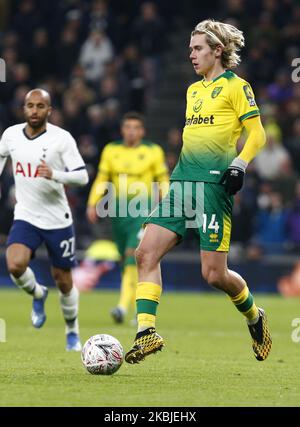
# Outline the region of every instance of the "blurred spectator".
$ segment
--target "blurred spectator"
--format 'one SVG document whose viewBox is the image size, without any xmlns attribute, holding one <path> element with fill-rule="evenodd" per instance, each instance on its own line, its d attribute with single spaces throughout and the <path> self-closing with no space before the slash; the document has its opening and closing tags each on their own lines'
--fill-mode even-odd
<svg viewBox="0 0 300 427">
<path fill-rule="evenodd" d="M 294 98 L 287 102 L 284 108 L 283 113 L 279 119 L 281 128 L 283 131 L 286 137 L 289 138 L 292 134 L 293 125 L 296 119 L 300 118 L 300 104 L 298 100 Z"/>
<path fill-rule="evenodd" d="M 144 109 L 145 102 L 144 98 L 145 94 L 145 82 L 142 69 L 141 62 L 140 54 L 137 47 L 133 43 L 126 46 L 123 52 L 120 69 L 121 76 L 123 80 L 124 87 L 128 88 L 127 89 L 127 95 L 128 103 L 125 110 L 132 110 L 142 112 Z"/>
<path fill-rule="evenodd" d="M 13 16 L 12 28 L 17 32 L 24 44 L 30 44 L 32 41 L 33 32 L 40 26 L 42 22 L 41 18 L 37 12 L 38 8 L 33 0 L 21 0 L 18 5 L 18 10 L 14 17 Z"/>
<path fill-rule="evenodd" d="M 282 31 L 282 35 L 285 42 L 285 43 L 290 45 L 292 44 L 299 45 L 300 33 L 300 8 L 299 4 L 296 3 L 298 2 L 293 2 L 293 7 L 291 17 L 286 24 Z"/>
<path fill-rule="evenodd" d="M 118 83 L 118 82 L 115 77 L 109 75 L 105 75 L 101 80 L 100 84 L 99 97 L 99 101 L 103 103 L 104 102 L 108 100 L 114 99 L 118 99 L 118 94 L 120 90 Z"/>
<path fill-rule="evenodd" d="M 56 50 L 56 57 L 59 57 L 59 61 L 55 60 L 55 66 L 57 74 L 62 81 L 67 81 L 69 78 L 72 70 L 78 58 L 79 45 L 78 40 L 77 33 L 72 29 L 68 27 L 65 27 L 62 32 L 60 40 Z"/>
<path fill-rule="evenodd" d="M 228 19 L 229 16 L 233 21 L 240 22 L 241 18 L 247 27 L 248 27 L 247 20 L 247 16 L 246 18 L 244 12 L 246 5 L 246 1 L 244 0 L 226 0 L 220 4 L 220 19 L 223 20 Z"/>
<path fill-rule="evenodd" d="M 279 34 L 271 11 L 265 9 L 258 15 L 258 25 L 254 27 L 250 36 L 253 44 L 259 44 L 264 46 L 265 50 L 267 50 L 266 47 L 270 47 L 271 50 L 273 50 L 273 46 L 277 45 L 279 38 Z"/>
<path fill-rule="evenodd" d="M 291 209 L 290 210 L 287 220 L 287 233 L 289 241 L 292 243 L 294 251 L 295 250 L 300 251 L 300 181 L 298 181 L 295 192 L 295 197 L 293 205 Z"/>
<path fill-rule="evenodd" d="M 23 110 L 24 100 L 26 95 L 30 89 L 30 87 L 25 85 L 21 85 L 23 86 L 20 86 L 15 90 L 13 99 L 11 101 L 10 105 L 10 109 L 11 119 L 13 123 L 19 123 L 24 122 L 24 114 Z"/>
<path fill-rule="evenodd" d="M 290 73 L 291 72 L 281 71 L 276 74 L 274 82 L 269 85 L 267 89 L 270 100 L 280 104 L 288 101 L 292 98 L 293 94 L 293 88 Z"/>
<path fill-rule="evenodd" d="M 232 216 L 232 226 L 231 241 L 235 243 L 237 242 L 243 245 L 247 244 L 251 237 L 253 233 L 253 214 L 247 205 L 248 204 L 243 203 L 243 198 L 241 193 L 237 193 L 234 200 L 234 206 Z"/>
<path fill-rule="evenodd" d="M 300 173 L 300 117 L 294 121 L 292 128 L 292 134 L 285 142 L 285 144 L 287 148 L 291 154 L 293 160 L 293 164 L 296 170 Z"/>
<path fill-rule="evenodd" d="M 271 182 L 267 181 L 263 181 L 259 186 L 257 190 L 258 190 L 257 199 L 257 206 L 259 210 L 268 210 L 271 204 L 271 194 L 273 190 L 273 187 Z"/>
<path fill-rule="evenodd" d="M 31 72 L 29 66 L 25 63 L 17 63 L 14 67 L 13 72 L 13 76 L 15 87 L 16 88 L 21 85 L 31 85 L 32 80 L 31 77 Z"/>
<path fill-rule="evenodd" d="M 116 140 L 120 138 L 120 133 L 119 129 L 121 116 L 120 105 L 119 101 L 115 99 L 108 99 L 104 104 L 105 113 L 106 117 L 106 125 L 107 135 L 108 141 L 112 141 Z"/>
<path fill-rule="evenodd" d="M 104 32 L 97 29 L 93 29 L 90 33 L 89 37 L 84 43 L 81 49 L 79 61 L 83 68 L 85 72 L 85 76 L 88 81 L 96 84 L 103 75 L 104 71 L 104 64 L 112 60 L 113 56 L 113 47 L 111 42 Z"/>
<path fill-rule="evenodd" d="M 171 127 L 168 131 L 167 135 L 166 150 L 166 161 L 170 172 L 172 172 L 178 161 L 179 156 L 182 146 L 182 130 L 176 127 Z"/>
<path fill-rule="evenodd" d="M 297 184 L 299 178 L 293 167 L 292 161 L 290 157 L 287 157 L 281 164 L 280 176 L 273 180 L 273 186 L 274 190 L 280 193 L 282 197 L 285 206 L 290 206 L 294 200 L 296 184 Z"/>
<path fill-rule="evenodd" d="M 86 82 L 81 78 L 74 78 L 71 82 L 70 86 L 64 93 L 63 99 L 64 98 L 79 104 L 80 108 L 85 108 L 92 104 L 94 102 L 95 98 L 95 94 L 93 90 L 89 88 Z"/>
<path fill-rule="evenodd" d="M 91 29 L 97 29 L 104 33 L 108 35 L 111 40 L 118 45 L 121 37 L 117 23 L 112 14 L 109 10 L 108 5 L 106 0 L 94 0 L 92 2 L 91 9 L 89 17 L 89 25 Z"/>
<path fill-rule="evenodd" d="M 138 44 L 139 49 L 143 57 L 143 72 L 146 83 L 146 98 L 148 102 L 157 94 L 159 79 L 159 73 L 161 62 L 161 58 L 164 48 L 164 38 L 165 28 L 162 20 L 158 14 L 155 3 L 147 1 L 141 5 L 141 15 L 136 20 L 133 26 L 132 37 Z"/>
<path fill-rule="evenodd" d="M 65 127 L 64 120 L 64 116 L 61 110 L 56 108 L 54 108 L 51 113 L 50 117 L 49 118 L 49 122 L 56 126 L 63 127 L 63 128 Z"/>
<path fill-rule="evenodd" d="M 287 150 L 282 146 L 279 139 L 280 137 L 278 131 L 276 127 L 270 127 L 265 129 L 266 133 L 267 140 L 266 145 L 263 149 L 254 160 L 256 169 L 260 177 L 264 179 L 274 179 L 280 176 L 282 167 L 285 162 L 289 159 L 289 154 Z"/>
<path fill-rule="evenodd" d="M 266 83 L 270 83 L 270 77 L 273 73 L 273 67 L 274 67 L 272 59 L 267 56 L 259 44 L 255 44 L 249 51 L 249 58 L 247 62 L 246 67 L 249 77 L 248 77 L 251 81 L 256 82 L 260 81 Z"/>
<path fill-rule="evenodd" d="M 81 154 L 86 164 L 90 166 L 88 171 L 91 178 L 94 179 L 95 176 L 97 172 L 97 168 L 99 163 L 100 153 L 100 144 L 98 145 L 94 143 L 93 139 L 89 134 L 85 134 L 80 137 L 78 141 L 78 147 Z"/>
<path fill-rule="evenodd" d="M 54 70 L 54 62 L 53 51 L 49 44 L 49 40 L 47 31 L 43 28 L 39 28 L 34 32 L 33 41 L 31 52 L 29 58 L 29 63 L 32 74 L 32 79 L 38 82 L 44 79 L 48 76 L 52 74 Z"/>
<path fill-rule="evenodd" d="M 268 254 L 281 253 L 284 251 L 284 247 L 287 241 L 287 225 L 288 211 L 283 207 L 282 197 L 280 193 L 272 191 L 269 196 L 269 206 L 258 210 L 255 220 L 255 232 L 253 240 L 254 244 L 255 244 L 262 248 L 264 252 Z"/>
<path fill-rule="evenodd" d="M 63 107 L 64 121 L 66 127 L 76 139 L 81 135 L 85 133 L 86 126 L 86 122 L 85 118 L 81 113 L 80 102 L 75 102 L 71 99 L 65 98 L 63 103 Z"/>
<path fill-rule="evenodd" d="M 182 130 L 177 127 L 171 127 L 168 132 L 167 135 L 167 150 L 170 151 L 174 152 L 177 156 L 179 156 L 182 146 Z"/>
</svg>

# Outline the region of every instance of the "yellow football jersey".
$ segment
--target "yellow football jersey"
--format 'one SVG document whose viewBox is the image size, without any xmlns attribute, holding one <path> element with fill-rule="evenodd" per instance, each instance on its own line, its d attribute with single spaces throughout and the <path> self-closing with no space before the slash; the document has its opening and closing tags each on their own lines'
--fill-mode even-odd
<svg viewBox="0 0 300 427">
<path fill-rule="evenodd" d="M 129 200 L 139 192 L 139 183 L 141 183 L 143 188 L 147 188 L 147 197 L 151 198 L 152 183 L 155 182 L 161 183 L 169 181 L 168 170 L 165 161 L 164 152 L 160 146 L 151 142 L 143 141 L 138 145 L 134 147 L 125 146 L 122 140 L 107 144 L 103 150 L 99 164 L 99 171 L 91 189 L 88 201 L 88 206 L 95 206 L 103 196 L 107 187 L 107 182 L 113 183 L 116 190 L 116 198 L 127 197 Z"/>
<path fill-rule="evenodd" d="M 217 78 L 209 82 L 202 80 L 191 85 L 187 91 L 186 121 L 183 133 L 183 145 L 179 160 L 171 176 L 171 180 L 199 181 L 219 183 L 224 173 L 236 155 L 236 143 L 241 133 L 243 120 L 260 114 L 250 85 L 231 71 L 228 70 Z"/>
</svg>

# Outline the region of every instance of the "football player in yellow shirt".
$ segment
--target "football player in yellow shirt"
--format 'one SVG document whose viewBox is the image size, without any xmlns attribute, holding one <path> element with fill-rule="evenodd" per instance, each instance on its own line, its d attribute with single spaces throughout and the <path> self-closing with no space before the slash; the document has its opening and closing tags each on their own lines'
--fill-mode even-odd
<svg viewBox="0 0 300 427">
<path fill-rule="evenodd" d="M 112 221 L 113 236 L 122 259 L 122 274 L 120 300 L 117 306 L 110 312 L 116 323 L 121 323 L 129 309 L 135 303 L 136 293 L 136 286 L 138 279 L 134 252 L 139 242 L 143 223 L 155 205 L 153 182 L 160 183 L 161 195 L 168 191 L 169 178 L 163 151 L 160 146 L 144 139 L 145 131 L 143 116 L 135 112 L 129 112 L 124 115 L 121 125 L 122 140 L 112 142 L 106 145 L 102 153 L 99 165 L 99 172 L 92 186 L 88 200 L 87 215 L 89 222 L 95 223 L 105 210 L 105 203 L 110 204 L 111 209 L 106 210 Z M 107 190 L 110 194 L 106 195 Z"/>
<path fill-rule="evenodd" d="M 251 86 L 244 80 L 231 71 L 241 61 L 238 52 L 244 45 L 243 33 L 232 25 L 210 20 L 206 20 L 199 23 L 191 34 L 190 45 L 190 59 L 197 75 L 203 77 L 187 89 L 186 123 L 183 132 L 183 146 L 178 163 L 171 176 L 170 191 L 146 221 L 147 226 L 141 242 L 136 252 L 139 277 L 137 297 L 138 330 L 132 347 L 125 356 L 127 363 L 137 363 L 150 354 L 162 349 L 165 340 L 155 330 L 156 312 L 162 290 L 162 283 L 160 269 L 160 261 L 165 254 L 183 238 L 187 228 L 192 226 L 198 229 L 200 237 L 200 254 L 203 277 L 210 285 L 225 292 L 239 311 L 245 316 L 252 339 L 252 346 L 256 360 L 265 360 L 270 351 L 272 343 L 264 310 L 257 307 L 245 281 L 241 276 L 227 267 L 227 257 L 230 243 L 231 221 L 234 194 L 242 188 L 246 167 L 265 143 L 265 133 L 260 120 L 260 115 Z M 239 155 L 236 150 L 236 143 L 244 127 L 248 135 L 244 146 Z"/>
</svg>

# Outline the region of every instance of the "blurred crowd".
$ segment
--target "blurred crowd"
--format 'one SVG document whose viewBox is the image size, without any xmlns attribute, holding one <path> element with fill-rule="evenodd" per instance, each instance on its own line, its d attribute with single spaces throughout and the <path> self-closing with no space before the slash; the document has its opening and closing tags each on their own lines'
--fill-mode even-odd
<svg viewBox="0 0 300 427">
<path fill-rule="evenodd" d="M 120 118 L 127 110 L 135 110 L 147 114 L 147 108 L 152 99 L 159 96 L 159 86 L 164 74 L 164 60 L 168 47 L 168 37 L 180 25 L 190 29 L 200 20 L 210 17 L 231 23 L 244 30 L 247 45 L 242 53 L 242 63 L 235 72 L 250 82 L 256 94 L 267 136 L 267 146 L 248 168 L 244 190 L 236 196 L 232 234 L 233 248 L 247 248 L 247 257 L 259 257 L 261 253 L 274 254 L 300 250 L 300 83 L 292 80 L 292 60 L 300 57 L 300 4 L 292 0 L 221 0 L 209 5 L 192 0 L 184 2 L 125 0 L 62 0 L 58 2 L 30 0 L 8 1 L 2 4 L 0 26 L 0 57 L 5 60 L 7 68 L 7 83 L 0 83 L 0 135 L 7 126 L 23 121 L 22 110 L 24 95 L 33 87 L 43 87 L 50 92 L 54 109 L 50 121 L 69 130 L 76 139 L 81 153 L 87 165 L 91 182 L 96 174 L 99 157 L 105 144 L 119 137 Z M 11 223 L 14 198 L 12 173 L 9 166 L 1 178 L 0 233 L 3 242 Z M 170 172 L 176 163 L 182 145 L 181 124 L 170 127 L 163 143 Z M 68 196 L 75 213 L 75 220 L 83 217 L 89 188 L 68 188 Z M 93 231 L 85 221 L 79 220 L 76 225 L 79 238 L 79 246 L 84 246 Z M 188 248 L 196 242 L 192 233 L 185 244 Z"/>
</svg>

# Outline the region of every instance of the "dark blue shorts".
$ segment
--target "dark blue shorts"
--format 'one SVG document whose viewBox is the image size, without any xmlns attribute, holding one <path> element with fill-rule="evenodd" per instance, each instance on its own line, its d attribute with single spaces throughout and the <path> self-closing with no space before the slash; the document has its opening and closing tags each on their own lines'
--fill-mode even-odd
<svg viewBox="0 0 300 427">
<path fill-rule="evenodd" d="M 53 267 L 68 269 L 73 267 L 76 265 L 75 254 L 75 238 L 73 224 L 66 228 L 49 230 L 41 229 L 23 220 L 15 220 L 10 231 L 7 241 L 7 246 L 16 243 L 23 244 L 32 250 L 32 257 L 34 257 L 36 249 L 44 242 L 46 247 Z"/>
</svg>

